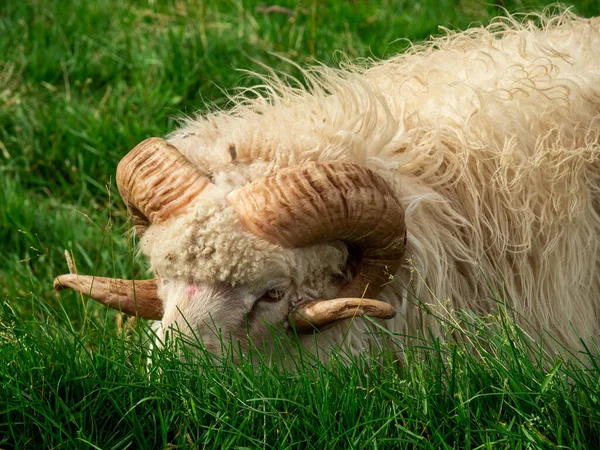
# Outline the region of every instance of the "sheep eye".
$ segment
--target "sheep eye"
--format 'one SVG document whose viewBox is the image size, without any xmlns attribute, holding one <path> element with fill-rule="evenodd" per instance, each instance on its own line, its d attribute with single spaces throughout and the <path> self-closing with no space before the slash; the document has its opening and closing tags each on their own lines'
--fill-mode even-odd
<svg viewBox="0 0 600 450">
<path fill-rule="evenodd" d="M 283 296 L 284 294 L 282 290 L 276 289 L 272 289 L 267 291 L 262 295 L 261 299 L 263 299 L 269 301 L 277 301 L 284 297 Z"/>
</svg>

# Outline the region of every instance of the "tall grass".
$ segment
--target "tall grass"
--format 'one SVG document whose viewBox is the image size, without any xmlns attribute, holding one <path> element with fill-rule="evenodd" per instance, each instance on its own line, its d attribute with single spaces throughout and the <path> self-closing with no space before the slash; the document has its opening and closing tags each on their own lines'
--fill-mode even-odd
<svg viewBox="0 0 600 450">
<path fill-rule="evenodd" d="M 264 72 L 264 66 L 295 75 L 285 57 L 305 66 L 316 60 L 335 66 L 341 51 L 352 57 L 384 57 L 406 49 L 407 39 L 416 41 L 439 32 L 438 25 L 462 30 L 472 23 L 486 23 L 504 7 L 513 12 L 543 8 L 546 0 L 490 2 L 457 0 L 320 2 L 314 0 L 277 2 L 283 12 L 268 12 L 268 4 L 260 1 L 44 0 L 4 0 L 0 5 L 0 297 L 0 448 L 81 447 L 113 448 L 164 447 L 397 448 L 598 447 L 600 424 L 598 398 L 600 374 L 593 354 L 554 359 L 533 346 L 502 310 L 488 321 L 466 314 L 457 324 L 447 324 L 449 336 L 458 331 L 467 339 L 443 343 L 426 334 L 410 341 L 402 367 L 378 354 L 351 362 L 343 357 L 326 368 L 304 354 L 295 373 L 260 361 L 261 352 L 243 356 L 240 365 L 231 364 L 233 354 L 218 361 L 201 351 L 150 348 L 151 330 L 143 323 L 132 324 L 73 293 L 59 296 L 52 292 L 52 277 L 68 270 L 63 255 L 65 248 L 74 254 L 79 272 L 121 277 L 143 277 L 146 262 L 133 259 L 125 208 L 115 188 L 114 175 L 119 158 L 145 137 L 165 134 L 176 126 L 178 116 L 227 104 L 225 92 L 257 81 L 236 69 Z M 600 14 L 600 4 L 584 0 L 575 3 L 576 11 L 584 15 Z"/>
<path fill-rule="evenodd" d="M 147 342 L 154 336 L 144 323 L 128 323 L 116 338 L 109 330 L 111 321 L 106 314 L 99 323 L 90 321 L 81 328 L 74 328 L 67 311 L 51 311 L 41 301 L 35 304 L 36 319 L 23 320 L 6 303 L 2 315 L 0 366 L 0 446 L 10 445 L 20 448 L 88 447 L 105 448 L 417 448 L 596 448 L 600 443 L 600 370 L 597 357 L 587 352 L 566 360 L 546 353 L 516 326 L 507 310 L 500 305 L 496 314 L 485 318 L 462 312 L 453 322 L 442 322 L 448 338 L 442 342 L 427 334 L 412 336 L 401 363 L 383 353 L 371 352 L 353 360 L 342 353 L 325 367 L 310 354 L 300 353 L 290 371 L 285 364 L 269 362 L 263 353 L 252 348 L 244 356 L 227 344 L 222 357 L 207 354 L 198 341 L 154 350 Z M 397 345 L 404 345 L 404 337 L 394 336 Z"/>
</svg>

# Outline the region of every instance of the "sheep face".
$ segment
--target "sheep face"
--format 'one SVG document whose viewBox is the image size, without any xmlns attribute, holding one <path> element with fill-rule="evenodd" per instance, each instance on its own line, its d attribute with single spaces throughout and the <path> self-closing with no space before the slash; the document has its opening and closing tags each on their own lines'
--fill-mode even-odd
<svg viewBox="0 0 600 450">
<path fill-rule="evenodd" d="M 294 306 L 307 300 L 321 297 L 309 282 L 297 287 L 290 278 L 279 276 L 265 281 L 233 286 L 228 283 L 214 283 L 188 282 L 180 280 L 163 280 L 158 292 L 164 302 L 164 313 L 162 319 L 155 328 L 161 341 L 168 340 L 170 330 L 176 329 L 185 335 L 200 339 L 208 351 L 217 355 L 221 353 L 224 343 L 233 342 L 236 348 L 246 351 L 250 340 L 260 348 L 269 348 L 273 333 L 293 335 L 293 331 L 288 322 L 289 315 Z M 337 292 L 336 281 L 332 276 L 332 283 L 327 291 L 333 296 Z"/>
<path fill-rule="evenodd" d="M 364 314 L 379 318 L 392 318 L 396 312 L 388 303 L 362 297 L 377 296 L 389 275 L 398 269 L 405 244 L 404 210 L 396 201 L 395 193 L 384 178 L 363 166 L 338 162 L 310 163 L 278 170 L 274 175 L 259 179 L 232 191 L 212 183 L 172 145 L 154 137 L 141 143 L 122 160 L 117 171 L 117 183 L 141 241 L 141 248 L 149 258 L 156 280 L 140 295 L 133 282 L 105 279 L 101 289 L 82 290 L 79 277 L 59 277 L 54 285 L 73 287 L 112 307 L 148 318 L 161 320 L 158 337 L 165 338 L 167 329 L 177 328 L 187 334 L 200 335 L 209 350 L 218 352 L 222 339 L 238 341 L 247 346 L 247 335 L 258 344 L 270 335 L 270 326 L 285 330 L 290 322 L 297 332 L 320 330 L 344 319 Z M 353 248 L 353 257 L 348 257 L 348 247 Z"/>
<path fill-rule="evenodd" d="M 261 239 L 244 229 L 232 208 L 224 198 L 210 200 L 204 199 L 191 207 L 187 214 L 162 224 L 149 227 L 142 239 L 142 250 L 148 255 L 152 270 L 159 276 L 158 295 L 162 301 L 163 313 L 157 331 L 159 338 L 166 339 L 168 330 L 174 328 L 185 334 L 199 337 L 210 352 L 219 354 L 224 341 L 240 342 L 242 350 L 247 348 L 248 338 L 261 347 L 269 341 L 274 330 L 284 333 L 292 333 L 288 321 L 290 312 L 297 306 L 314 299 L 333 298 L 347 281 L 348 277 L 346 245 L 339 241 L 299 248 L 286 248 Z"/>
</svg>

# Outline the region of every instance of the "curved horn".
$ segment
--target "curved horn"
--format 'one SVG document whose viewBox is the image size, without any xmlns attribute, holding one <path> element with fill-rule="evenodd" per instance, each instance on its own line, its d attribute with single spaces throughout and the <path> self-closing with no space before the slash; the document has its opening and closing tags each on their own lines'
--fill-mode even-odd
<svg viewBox="0 0 600 450">
<path fill-rule="evenodd" d="M 54 281 L 54 288 L 58 291 L 68 288 L 73 289 L 109 307 L 130 315 L 134 315 L 144 319 L 161 320 L 163 313 L 162 303 L 157 294 L 157 280 L 127 280 L 88 276 L 80 276 L 76 274 L 67 274 L 57 277 Z"/>
<path fill-rule="evenodd" d="M 338 162 L 311 163 L 302 166 L 283 169 L 269 177 L 260 179 L 229 194 L 228 200 L 235 210 L 244 226 L 255 235 L 287 247 L 295 247 L 336 240 L 354 244 L 360 252 L 360 259 L 357 275 L 339 292 L 338 297 L 375 297 L 381 292 L 382 286 L 400 266 L 406 240 L 406 232 L 403 207 L 397 202 L 394 191 L 384 179 L 373 171 L 363 166 Z M 330 314 L 328 321 L 340 320 L 345 317 L 334 318 Z"/>
<path fill-rule="evenodd" d="M 160 223 L 183 212 L 192 201 L 196 198 L 212 183 L 198 171 L 185 156 L 180 153 L 176 148 L 161 138 L 149 138 L 140 143 L 121 160 L 118 166 L 116 179 L 118 188 L 132 218 L 137 233 L 141 237 L 150 223 Z"/>
<path fill-rule="evenodd" d="M 361 315 L 365 315 L 376 318 L 387 319 L 393 318 L 396 314 L 395 310 L 390 304 L 377 300 L 358 298 L 339 298 L 331 300 L 316 300 L 300 303 L 290 314 L 289 321 L 299 334 L 308 333 L 316 330 L 320 330 L 337 321 L 356 317 Z"/>
<path fill-rule="evenodd" d="M 121 160 L 118 166 L 116 179 L 118 188 L 132 218 L 137 234 L 141 237 L 150 223 L 160 223 L 183 212 L 207 187 L 213 185 L 176 148 L 161 138 L 149 138 L 140 143 Z M 72 273 L 57 277 L 54 282 L 54 288 L 58 291 L 67 288 L 74 289 L 111 308 L 146 319 L 160 320 L 163 314 L 162 303 L 157 294 L 157 280 L 127 280 L 99 277 L 81 276 Z"/>
<path fill-rule="evenodd" d="M 160 223 L 183 212 L 211 183 L 172 145 L 160 138 L 149 138 L 140 143 L 121 160 L 118 166 L 116 179 L 118 188 L 132 218 L 137 234 L 141 237 L 150 223 Z M 157 280 L 126 280 L 68 274 L 57 277 L 54 282 L 54 288 L 58 290 L 72 288 L 109 307 L 120 310 L 125 313 L 147 319 L 160 320 L 163 314 L 162 303 L 157 294 Z"/>
</svg>

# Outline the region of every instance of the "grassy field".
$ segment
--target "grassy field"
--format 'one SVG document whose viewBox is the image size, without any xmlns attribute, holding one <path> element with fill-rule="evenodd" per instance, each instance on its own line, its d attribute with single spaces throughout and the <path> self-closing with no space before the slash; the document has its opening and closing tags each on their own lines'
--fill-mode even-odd
<svg viewBox="0 0 600 450">
<path fill-rule="evenodd" d="M 144 276 L 145 262 L 132 259 L 133 240 L 127 238 L 127 216 L 113 180 L 118 159 L 145 137 L 169 133 L 182 115 L 227 104 L 225 93 L 257 81 L 240 69 L 265 73 L 265 65 L 292 75 L 296 70 L 280 56 L 306 66 L 315 60 L 334 66 L 341 58 L 339 51 L 352 57 L 384 57 L 404 50 L 407 43 L 440 33 L 438 26 L 461 30 L 473 23 L 485 23 L 502 11 L 499 5 L 477 0 L 278 2 L 285 12 L 270 12 L 262 1 L 4 0 L 0 5 L 0 294 L 0 448 L 264 448 L 600 448 L 600 367 L 585 354 L 571 360 L 554 359 L 531 347 L 501 310 L 491 324 L 467 315 L 460 326 L 467 339 L 462 343 L 441 344 L 425 336 L 407 354 L 407 363 L 401 368 L 384 360 L 368 371 L 367 360 L 324 368 L 306 356 L 297 375 L 268 365 L 247 360 L 236 367 L 228 357 L 216 362 L 200 350 L 183 358 L 173 350 L 150 350 L 146 324 L 122 321 L 120 316 L 71 293 L 58 296 L 51 290 L 54 276 L 68 271 L 64 256 L 65 248 L 73 254 L 79 271 L 127 278 Z M 511 12 L 540 10 L 547 2 L 506 0 L 501 4 Z M 575 11 L 588 16 L 600 14 L 600 4 L 595 0 L 575 1 Z M 539 354 L 533 362 L 523 356 L 526 352 Z"/>
</svg>

